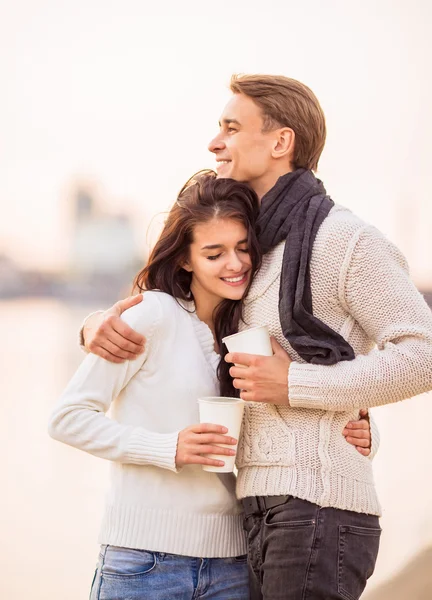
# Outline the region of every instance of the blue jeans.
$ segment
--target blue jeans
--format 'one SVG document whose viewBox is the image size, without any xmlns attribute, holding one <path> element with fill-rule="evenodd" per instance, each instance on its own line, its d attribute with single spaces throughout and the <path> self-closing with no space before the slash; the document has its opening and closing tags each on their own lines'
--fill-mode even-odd
<svg viewBox="0 0 432 600">
<path fill-rule="evenodd" d="M 171 554 L 111 546 L 102 546 L 90 594 L 90 600 L 245 600 L 249 600 L 248 573 L 246 556 L 227 558 L 195 558 Z"/>
</svg>

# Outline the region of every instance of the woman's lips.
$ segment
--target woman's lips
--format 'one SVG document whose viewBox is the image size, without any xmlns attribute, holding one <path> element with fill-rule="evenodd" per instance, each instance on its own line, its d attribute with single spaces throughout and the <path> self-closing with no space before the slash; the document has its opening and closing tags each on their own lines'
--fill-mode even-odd
<svg viewBox="0 0 432 600">
<path fill-rule="evenodd" d="M 227 284 L 231 286 L 240 286 L 247 282 L 248 278 L 248 272 L 242 274 L 242 275 L 223 278 L 222 276 L 221 280 L 223 281 Z"/>
</svg>

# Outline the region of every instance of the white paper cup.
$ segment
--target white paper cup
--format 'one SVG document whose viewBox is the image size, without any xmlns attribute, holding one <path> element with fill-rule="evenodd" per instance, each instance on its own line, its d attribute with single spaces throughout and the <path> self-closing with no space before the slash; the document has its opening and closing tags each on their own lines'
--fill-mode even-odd
<svg viewBox="0 0 432 600">
<path fill-rule="evenodd" d="M 223 338 L 222 341 L 227 347 L 230 353 L 237 352 L 244 353 L 267 356 L 272 356 L 273 354 L 270 337 L 267 326 L 260 326 L 245 330 L 241 332 Z"/>
<path fill-rule="evenodd" d="M 239 438 L 243 415 L 244 407 L 244 403 L 241 399 L 225 397 L 203 397 L 198 399 L 200 419 L 200 423 L 208 423 L 225 426 L 229 431 L 225 434 L 238 440 Z M 225 473 L 232 472 L 235 464 L 235 456 L 207 454 L 203 456 L 224 461 L 225 465 L 219 467 L 217 466 L 203 465 L 203 470 L 213 472 Z M 228 444 L 219 446 L 237 450 L 237 446 Z"/>
</svg>

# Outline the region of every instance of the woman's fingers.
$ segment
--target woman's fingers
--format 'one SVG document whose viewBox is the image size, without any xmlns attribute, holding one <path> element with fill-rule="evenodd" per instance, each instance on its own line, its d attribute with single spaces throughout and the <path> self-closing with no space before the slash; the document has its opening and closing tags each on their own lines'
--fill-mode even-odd
<svg viewBox="0 0 432 600">
<path fill-rule="evenodd" d="M 210 458 L 204 456 L 196 455 L 192 455 L 194 456 L 187 457 L 183 464 L 197 464 L 221 467 L 225 465 L 224 461 Z"/>
<path fill-rule="evenodd" d="M 229 436 L 224 435 L 212 434 L 201 434 L 199 435 L 195 435 L 191 440 L 192 443 L 197 444 L 221 444 L 236 445 L 238 440 Z"/>
<path fill-rule="evenodd" d="M 216 433 L 225 434 L 229 431 L 225 426 L 209 423 L 200 423 L 191 426 L 188 428 L 191 432 L 196 433 Z"/>
<path fill-rule="evenodd" d="M 356 446 L 356 450 L 361 454 L 364 456 L 369 456 L 369 455 L 371 452 L 370 448 L 362 448 L 358 446 Z"/>
<path fill-rule="evenodd" d="M 349 422 L 344 429 L 342 433 L 346 438 L 349 443 L 366 447 L 370 447 L 371 438 L 370 427 L 368 421 L 364 419 L 361 420 Z"/>
<path fill-rule="evenodd" d="M 369 439 L 360 439 L 350 436 L 346 436 L 346 441 L 351 444 L 357 447 L 368 448 L 370 444 Z"/>
<path fill-rule="evenodd" d="M 224 462 L 220 460 L 207 457 L 205 455 L 210 454 L 230 456 L 235 456 L 235 451 L 231 446 L 236 445 L 237 441 L 235 438 L 222 434 L 228 430 L 225 426 L 210 424 L 197 424 L 189 427 L 181 431 L 178 438 L 176 458 L 176 465 L 180 467 L 187 464 L 197 464 L 217 466 L 223 466 Z"/>
<path fill-rule="evenodd" d="M 188 448 L 181 460 L 183 464 L 203 464 L 217 466 L 224 466 L 225 463 L 222 460 L 211 458 L 205 455 L 211 454 L 219 456 L 234 456 L 236 452 L 232 449 L 218 446 L 206 445 L 199 444 L 198 446 Z"/>
<path fill-rule="evenodd" d="M 351 432 L 355 432 L 355 436 L 356 435 L 360 432 L 364 432 L 368 433 L 370 429 L 369 422 L 365 419 L 359 419 L 361 420 L 354 421 L 350 421 L 346 426 L 344 430 L 345 431 Z M 362 435 L 361 433 L 358 435 Z"/>
<path fill-rule="evenodd" d="M 192 444 L 223 444 L 236 445 L 238 440 L 230 436 L 225 435 L 228 430 L 226 427 L 219 425 L 204 423 L 191 426 L 186 430 L 185 441 Z"/>
<path fill-rule="evenodd" d="M 235 450 L 231 448 L 226 448 L 221 446 L 205 445 L 200 445 L 193 449 L 193 453 L 200 454 L 208 454 L 225 455 L 232 456 L 236 454 Z"/>
</svg>

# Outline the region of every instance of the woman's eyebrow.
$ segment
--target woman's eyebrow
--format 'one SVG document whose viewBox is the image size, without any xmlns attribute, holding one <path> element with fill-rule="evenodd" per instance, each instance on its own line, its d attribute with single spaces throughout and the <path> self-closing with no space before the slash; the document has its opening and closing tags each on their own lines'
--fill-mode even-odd
<svg viewBox="0 0 432 600">
<path fill-rule="evenodd" d="M 201 250 L 207 250 L 216 249 L 224 247 L 224 245 L 222 244 L 212 244 L 210 245 L 206 245 L 201 248 Z M 247 238 L 237 242 L 237 245 L 240 245 L 248 242 Z"/>
<path fill-rule="evenodd" d="M 201 250 L 215 249 L 223 247 L 223 245 L 221 244 L 213 244 L 211 245 L 207 245 L 202 247 Z"/>
</svg>

